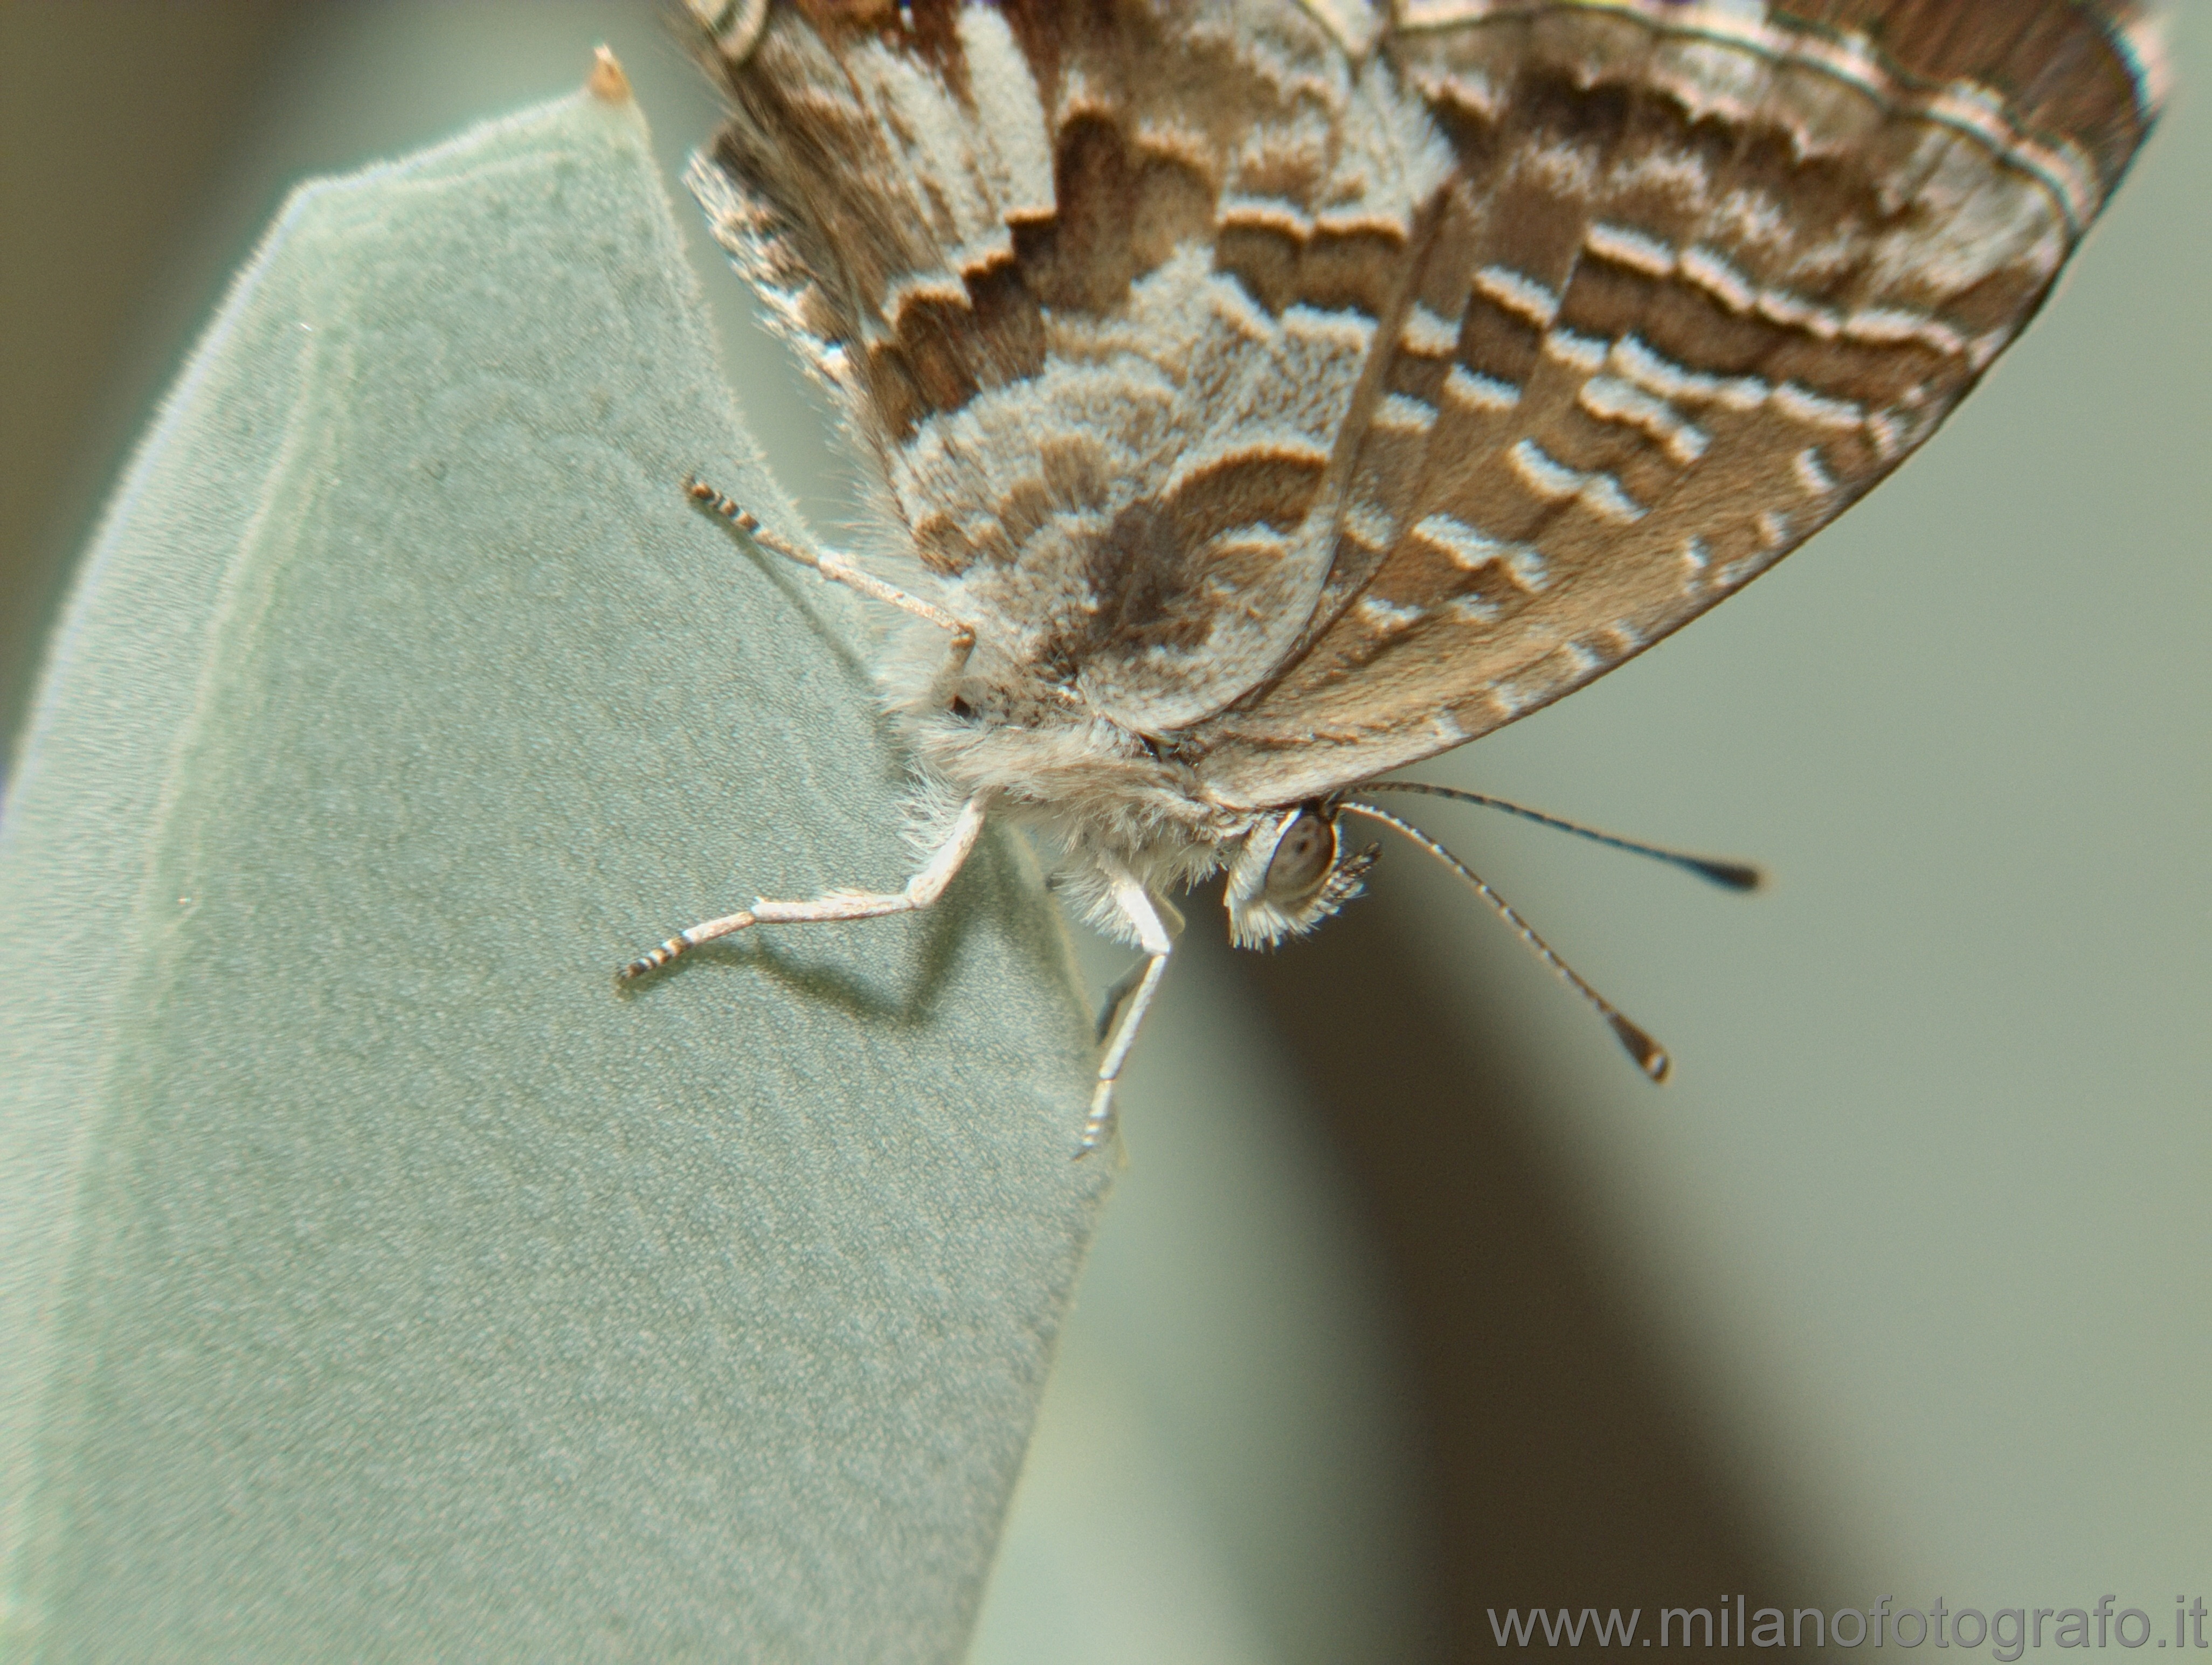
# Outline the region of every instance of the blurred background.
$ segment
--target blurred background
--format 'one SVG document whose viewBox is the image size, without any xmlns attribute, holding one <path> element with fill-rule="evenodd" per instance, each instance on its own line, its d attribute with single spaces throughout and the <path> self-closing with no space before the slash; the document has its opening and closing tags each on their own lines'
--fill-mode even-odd
<svg viewBox="0 0 2212 1665">
<path fill-rule="evenodd" d="M 1387 848 L 1368 896 L 1316 937 L 1270 956 L 1232 954 L 1203 894 L 1124 1099 L 1128 1161 L 1069 1331 L 976 1645 L 986 1660 L 1443 1660 L 1496 1654 L 1493 1612 L 1666 1606 L 2090 1607 L 2108 1590 L 2166 1630 L 2172 1598 L 2212 1594 L 2212 760 L 2206 743 L 2212 516 L 2212 129 L 2190 78 L 2203 18 L 2179 17 L 2176 102 L 2047 312 L 1930 447 L 1837 527 L 1712 616 L 1564 704 L 1416 772 L 1662 841 L 1760 859 L 1777 882 L 1751 899 L 1475 809 L 1413 807 L 1676 1057 L 1675 1082 L 1656 1092 L 1493 918 L 1408 847 Z M 650 6 L 612 3 L 0 3 L 5 442 L 0 537 L 0 733 L 19 727 L 47 627 L 108 483 L 233 272 L 294 182 L 410 149 L 577 84 L 599 39 L 629 70 L 671 173 L 713 124 L 714 100 Z M 848 501 L 832 430 L 702 234 L 693 248 L 750 422 L 816 524 L 833 535 Z M 1116 950 L 1089 948 L 1096 983 L 1120 971 Z"/>
</svg>

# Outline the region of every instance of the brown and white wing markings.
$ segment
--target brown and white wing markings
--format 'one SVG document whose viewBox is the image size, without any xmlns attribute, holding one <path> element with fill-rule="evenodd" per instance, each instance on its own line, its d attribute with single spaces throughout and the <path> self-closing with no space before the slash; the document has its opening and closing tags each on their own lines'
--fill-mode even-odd
<svg viewBox="0 0 2212 1665">
<path fill-rule="evenodd" d="M 1458 165 L 1425 239 L 1350 475 L 1389 510 L 1346 528 L 1338 570 L 1294 653 L 1267 681 L 1186 742 L 1210 790 L 1229 804 L 1275 804 L 1326 791 L 1482 735 L 1604 673 L 1763 572 L 1874 485 L 1928 435 L 2030 317 L 2148 129 L 2158 100 L 2158 57 L 2139 9 L 2125 0 L 1409 0 L 1379 50 L 1451 142 Z"/>
<path fill-rule="evenodd" d="M 773 8 L 758 35 L 733 40 L 724 71 L 734 112 L 696 185 L 723 236 L 877 451 L 892 506 L 1003 686 L 1049 685 L 1138 732 L 1169 735 L 1221 711 L 1280 663 L 1296 645 L 1335 560 L 1355 439 L 1381 394 L 1376 342 L 1430 206 L 1456 164 L 1449 147 L 1378 58 L 1354 59 L 1360 8 L 1336 0 L 1334 23 L 1293 3 L 924 3 Z"/>
</svg>

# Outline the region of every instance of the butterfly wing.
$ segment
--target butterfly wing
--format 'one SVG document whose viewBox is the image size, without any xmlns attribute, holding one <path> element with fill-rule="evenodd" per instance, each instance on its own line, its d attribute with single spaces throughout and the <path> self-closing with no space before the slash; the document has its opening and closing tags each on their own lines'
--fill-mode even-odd
<svg viewBox="0 0 2212 1665">
<path fill-rule="evenodd" d="M 1222 710 L 1285 660 L 1305 629 L 1338 553 L 1344 478 L 1381 391 L 1378 324 L 1401 301 L 1420 221 L 1455 165 L 1449 147 L 1369 46 L 1380 26 L 1355 0 L 1310 13 L 1291 3 L 875 5 L 811 1 L 743 11 L 717 56 L 732 116 L 693 182 L 720 235 L 878 457 L 890 509 L 988 655 L 1136 730 L 1165 735 Z M 1316 250 L 1299 268 L 1251 282 L 1216 266 L 1218 241 L 1286 227 Z"/>
<path fill-rule="evenodd" d="M 1477 737 L 1604 674 L 1765 570 L 1881 479 L 1927 437 L 2031 316 L 2148 128 L 2159 92 L 2155 42 L 2128 0 L 1812 0 L 1761 7 L 1692 0 L 1414 0 L 1380 48 L 1453 146 L 1456 168 L 1410 262 L 1415 269 L 1347 479 L 1362 514 L 1291 653 L 1264 681 L 1188 737 L 1209 790 L 1230 804 L 1273 805 L 1320 794 Z"/>
</svg>

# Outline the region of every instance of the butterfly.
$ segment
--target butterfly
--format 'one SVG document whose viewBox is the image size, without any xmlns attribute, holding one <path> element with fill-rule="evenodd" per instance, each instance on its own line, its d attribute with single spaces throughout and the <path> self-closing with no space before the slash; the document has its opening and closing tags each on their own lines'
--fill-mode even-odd
<svg viewBox="0 0 2212 1665">
<path fill-rule="evenodd" d="M 1745 585 L 1848 507 L 1924 441 L 2034 313 L 2151 126 L 2165 80 L 2154 21 L 2136 0 L 807 0 L 694 1 L 729 119 L 690 177 L 712 227 L 872 461 L 879 548 L 866 563 L 784 540 L 703 483 L 690 489 L 757 540 L 910 615 L 882 669 L 887 703 L 924 784 L 927 860 L 902 890 L 756 904 L 684 932 L 623 969 L 644 976 L 698 943 L 757 924 L 865 918 L 931 905 L 994 815 L 1029 826 L 1061 853 L 1060 890 L 1085 917 L 1145 956 L 1105 1003 L 1097 1078 L 1078 1153 L 1110 1136 L 1114 1087 L 1182 923 L 1166 893 L 1224 869 L 1231 935 L 1247 947 L 1308 931 L 1357 893 L 1376 851 L 1348 845 L 1346 817 L 1390 825 L 1459 869 L 1602 1014 L 1647 1074 L 1664 1078 L 1665 1051 L 1563 965 L 1477 877 L 1370 795 L 1435 789 L 1376 778 L 1485 735 L 1589 683 Z M 1747 869 L 1670 857 L 1739 885 Z"/>
</svg>

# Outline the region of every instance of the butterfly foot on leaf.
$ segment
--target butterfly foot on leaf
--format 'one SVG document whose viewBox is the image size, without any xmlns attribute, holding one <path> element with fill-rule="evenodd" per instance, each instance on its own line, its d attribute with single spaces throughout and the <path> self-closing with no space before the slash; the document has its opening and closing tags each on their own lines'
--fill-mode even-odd
<svg viewBox="0 0 2212 1665">
<path fill-rule="evenodd" d="M 617 987 L 648 976 L 665 967 L 687 951 L 692 944 L 679 934 L 667 940 L 646 954 L 627 962 L 615 972 Z"/>
<path fill-rule="evenodd" d="M 641 956 L 624 964 L 615 975 L 617 988 L 658 972 L 701 944 L 750 927 L 759 921 L 755 911 L 745 910 L 690 928 Z"/>
</svg>

